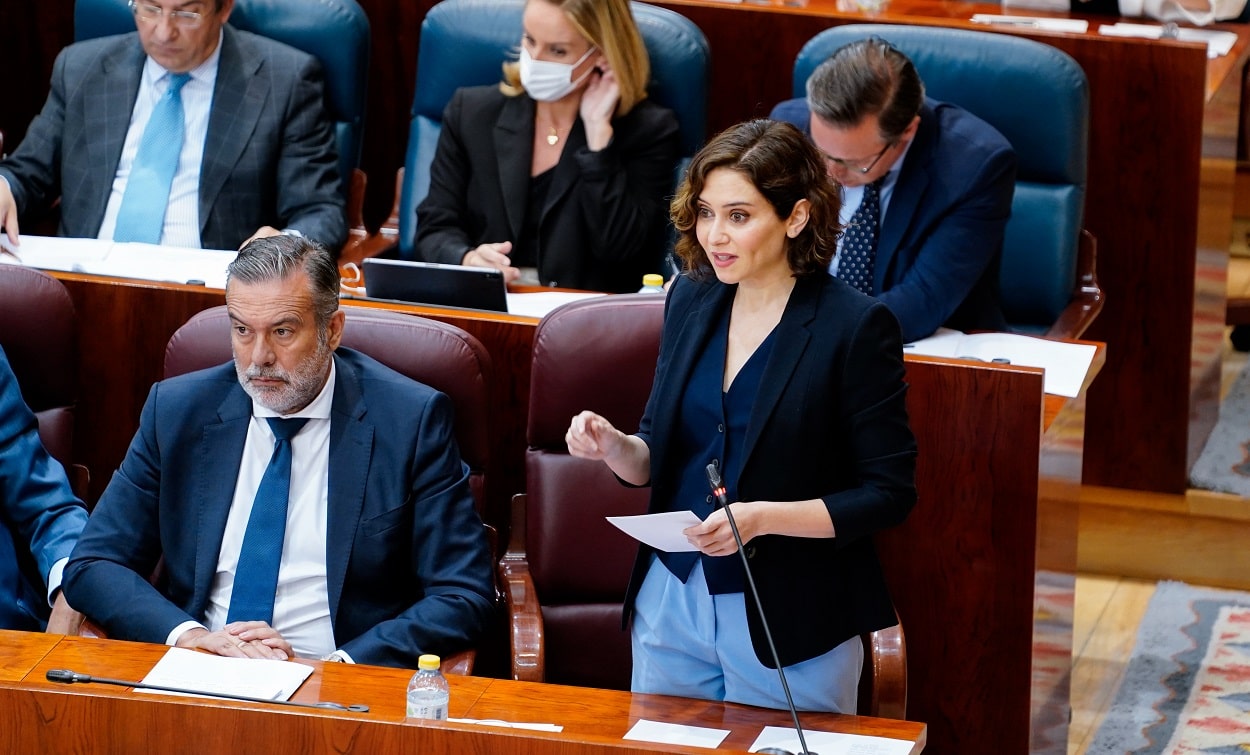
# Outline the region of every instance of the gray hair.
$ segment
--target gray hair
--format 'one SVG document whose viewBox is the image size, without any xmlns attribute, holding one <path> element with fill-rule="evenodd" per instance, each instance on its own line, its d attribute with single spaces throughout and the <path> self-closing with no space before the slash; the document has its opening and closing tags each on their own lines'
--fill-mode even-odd
<svg viewBox="0 0 1250 755">
<path fill-rule="evenodd" d="M 307 274 L 319 338 L 325 339 L 330 319 L 339 308 L 340 275 L 333 255 L 320 243 L 295 235 L 280 234 L 273 236 L 255 239 L 242 248 L 227 269 L 227 285 L 234 280 L 251 284 L 283 280 L 300 270 Z"/>
<path fill-rule="evenodd" d="M 897 139 L 920 111 L 924 97 L 924 86 L 912 62 L 888 42 L 876 36 L 846 44 L 838 49 L 813 72 L 806 83 L 807 101 L 810 112 L 832 126 L 839 128 L 852 128 L 869 116 L 878 116 L 880 135 L 887 141 Z"/>
</svg>

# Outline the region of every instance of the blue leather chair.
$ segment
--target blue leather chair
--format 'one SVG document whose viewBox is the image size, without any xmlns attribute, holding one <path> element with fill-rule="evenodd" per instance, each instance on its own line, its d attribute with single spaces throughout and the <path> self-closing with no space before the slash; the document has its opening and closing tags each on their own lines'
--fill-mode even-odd
<svg viewBox="0 0 1250 755">
<path fill-rule="evenodd" d="M 400 258 L 415 259 L 416 207 L 429 191 L 429 168 L 436 150 L 444 108 L 459 87 L 495 84 L 502 79 L 501 64 L 517 51 L 520 41 L 524 0 L 444 0 L 430 10 L 422 24 L 408 147 L 403 172 L 397 179 L 396 205 L 382 233 L 397 237 Z M 677 176 L 705 139 L 706 105 L 710 53 L 706 38 L 694 23 L 670 10 L 633 1 L 632 11 L 649 53 L 652 77 L 648 93 L 653 100 L 675 112 L 679 122 L 683 157 Z"/>
<path fill-rule="evenodd" d="M 344 192 L 348 199 L 348 225 L 364 227 L 359 218 L 364 192 L 364 174 L 356 171 L 362 147 L 370 48 L 370 26 L 363 9 L 353 0 L 236 0 L 229 20 L 230 26 L 277 40 L 314 56 L 321 62 L 325 75 L 326 104 L 336 129 L 337 147 Z M 74 37 L 76 41 L 135 31 L 135 22 L 126 0 L 77 0 L 75 4 Z"/>
<path fill-rule="evenodd" d="M 1082 229 L 1087 162 L 1089 95 L 1085 73 L 1069 55 L 1048 45 L 1011 35 L 936 27 L 885 25 L 845 25 L 825 30 L 808 41 L 796 59 L 793 77 L 794 96 L 803 98 L 809 75 L 841 45 L 874 35 L 891 43 L 913 61 L 930 97 L 959 105 L 992 125 L 1007 138 L 1020 158 L 1011 218 L 1006 229 L 1000 281 L 1006 318 L 1015 331 L 1079 338 L 1101 309 L 1104 300 L 1096 282 L 1094 238 Z"/>
</svg>

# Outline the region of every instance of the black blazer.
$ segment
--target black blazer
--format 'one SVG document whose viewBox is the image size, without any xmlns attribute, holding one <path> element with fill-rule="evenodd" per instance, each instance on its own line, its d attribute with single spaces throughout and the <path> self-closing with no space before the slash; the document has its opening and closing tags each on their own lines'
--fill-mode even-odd
<svg viewBox="0 0 1250 755">
<path fill-rule="evenodd" d="M 831 539 L 760 536 L 745 547 L 783 666 L 820 656 L 853 636 L 897 623 L 872 540 L 873 532 L 902 523 L 915 502 L 914 474 L 916 445 L 907 420 L 902 350 L 898 322 L 885 306 L 823 272 L 798 279 L 780 321 L 747 428 L 742 475 L 737 485 L 741 500 L 796 501 L 823 498 L 837 534 Z M 639 433 L 651 450 L 652 509 L 674 488 L 681 463 L 669 449 L 676 430 L 677 406 L 696 359 L 737 289 L 714 280 L 698 283 L 682 276 L 669 294 L 656 378 Z M 745 601 L 755 654 L 766 667 L 774 667 L 753 601 Z M 627 619 L 651 558 L 646 546 L 639 553 L 625 604 Z"/>
<path fill-rule="evenodd" d="M 679 152 L 678 124 L 671 111 L 645 100 L 613 122 L 614 135 L 610 144 L 598 153 L 587 150 L 584 129 L 579 118 L 567 139 L 543 209 L 539 227 L 538 274 L 542 284 L 610 292 L 637 292 L 643 274 L 659 271 L 666 244 L 667 205 Z M 429 193 L 417 208 L 416 253 L 426 261 L 460 265 L 465 254 L 480 244 L 516 240 L 521 236 L 529 195 L 535 104 L 528 96 L 506 97 L 495 85 L 458 89 L 444 112 L 442 129 L 430 171 Z"/>
</svg>

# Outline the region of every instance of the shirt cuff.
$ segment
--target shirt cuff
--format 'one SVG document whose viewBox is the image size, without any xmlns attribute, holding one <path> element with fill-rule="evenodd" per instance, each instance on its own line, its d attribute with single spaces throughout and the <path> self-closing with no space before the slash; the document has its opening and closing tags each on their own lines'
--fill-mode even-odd
<svg viewBox="0 0 1250 755">
<path fill-rule="evenodd" d="M 324 661 L 347 663 L 350 664 L 354 664 L 355 662 L 347 652 L 341 649 L 338 649 L 320 659 Z"/>
<path fill-rule="evenodd" d="M 300 238 L 304 238 L 304 235 L 297 229 L 287 227 L 289 228 L 284 228 L 280 231 L 285 235 L 288 235 Z"/>
<path fill-rule="evenodd" d="M 193 628 L 204 628 L 207 632 L 207 627 L 200 623 L 195 621 L 187 621 L 178 625 L 169 633 L 165 644 L 171 646 L 175 646 L 180 636 L 185 632 Z"/>
<path fill-rule="evenodd" d="M 54 601 L 54 595 L 60 588 L 63 576 L 64 568 L 68 561 L 68 556 L 55 562 L 49 572 L 47 579 L 47 598 L 50 608 Z M 5 180 L 0 176 L 0 181 Z"/>
</svg>

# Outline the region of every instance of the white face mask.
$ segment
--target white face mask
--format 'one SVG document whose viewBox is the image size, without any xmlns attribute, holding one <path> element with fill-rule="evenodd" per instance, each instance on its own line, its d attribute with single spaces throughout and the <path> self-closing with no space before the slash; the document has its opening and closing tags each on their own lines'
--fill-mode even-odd
<svg viewBox="0 0 1250 755">
<path fill-rule="evenodd" d="M 534 60 L 525 48 L 520 51 L 519 68 L 521 83 L 528 95 L 537 101 L 550 102 L 562 99 L 578 87 L 592 71 L 593 67 L 586 70 L 575 82 L 571 78 L 576 67 L 584 62 L 597 49 L 593 46 L 573 64 Z"/>
</svg>

